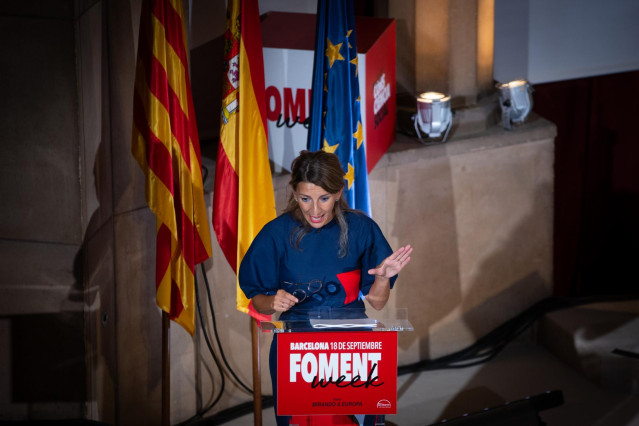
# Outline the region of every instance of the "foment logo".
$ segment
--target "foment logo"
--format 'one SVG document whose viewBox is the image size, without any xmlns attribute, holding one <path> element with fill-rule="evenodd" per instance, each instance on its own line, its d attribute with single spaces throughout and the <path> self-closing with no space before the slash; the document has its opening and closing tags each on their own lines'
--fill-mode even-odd
<svg viewBox="0 0 639 426">
<path fill-rule="evenodd" d="M 391 408 L 392 406 L 392 405 L 389 400 L 383 399 L 377 402 L 377 408 Z"/>
</svg>

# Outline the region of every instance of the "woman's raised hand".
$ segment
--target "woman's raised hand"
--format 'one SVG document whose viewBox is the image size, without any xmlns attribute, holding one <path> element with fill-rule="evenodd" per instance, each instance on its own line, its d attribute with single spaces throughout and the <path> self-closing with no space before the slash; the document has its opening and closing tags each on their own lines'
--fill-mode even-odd
<svg viewBox="0 0 639 426">
<path fill-rule="evenodd" d="M 410 245 L 405 245 L 407 246 L 401 247 L 384 260 L 382 263 L 375 268 L 368 270 L 368 273 L 374 275 L 389 279 L 399 273 L 410 260 L 410 255 L 413 249 Z"/>
</svg>

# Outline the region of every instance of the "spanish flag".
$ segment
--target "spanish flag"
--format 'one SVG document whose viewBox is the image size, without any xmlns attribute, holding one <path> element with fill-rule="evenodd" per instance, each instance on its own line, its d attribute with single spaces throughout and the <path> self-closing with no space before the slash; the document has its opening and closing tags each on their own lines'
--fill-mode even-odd
<svg viewBox="0 0 639 426">
<path fill-rule="evenodd" d="M 195 265 L 211 257 L 211 242 L 203 191 L 200 147 L 191 93 L 182 0 L 144 0 L 142 7 L 139 36 L 133 111 L 132 153 L 144 172 L 146 181 L 145 190 L 147 203 L 156 217 L 157 226 L 156 277 L 156 301 L 159 307 L 190 333 L 194 333 L 195 308 L 194 285 Z"/>
<path fill-rule="evenodd" d="M 227 260 L 237 274 L 239 265 L 254 238 L 264 225 L 275 217 L 275 203 L 268 154 L 265 89 L 261 29 L 257 0 L 228 0 L 227 23 L 225 37 L 225 65 L 221 119 L 220 141 L 217 156 L 213 208 L 213 225 L 217 238 Z M 238 310 L 248 313 L 258 319 L 271 319 L 256 312 L 236 282 L 236 306 Z"/>
</svg>

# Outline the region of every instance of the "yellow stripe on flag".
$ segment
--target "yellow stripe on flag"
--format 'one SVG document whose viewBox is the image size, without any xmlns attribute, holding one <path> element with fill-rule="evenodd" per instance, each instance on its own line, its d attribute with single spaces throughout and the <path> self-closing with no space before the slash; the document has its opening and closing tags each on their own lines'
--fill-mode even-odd
<svg viewBox="0 0 639 426">
<path fill-rule="evenodd" d="M 156 215 L 161 222 L 166 224 L 167 228 L 174 231 L 177 227 L 175 217 L 173 196 L 169 190 L 148 165 L 144 148 L 140 149 L 136 149 L 133 154 L 146 176 L 147 175 L 145 192 L 147 202 L 150 208 Z M 146 141 L 134 125 L 133 128 L 133 136 L 134 144 L 140 145 L 146 147 Z"/>
<path fill-rule="evenodd" d="M 238 144 L 238 114 L 234 113 L 228 117 L 228 122 L 221 127 L 220 134 L 220 144 L 221 142 L 229 162 L 237 173 L 239 169 L 238 155 L 236 151 L 236 148 Z M 226 108 L 228 103 L 222 107 Z"/>
<path fill-rule="evenodd" d="M 211 238 L 208 223 L 208 214 L 203 197 L 193 197 L 193 215 L 194 219 L 193 224 L 203 245 L 208 253 L 212 253 Z M 191 140 L 189 144 L 190 150 L 191 168 L 193 191 L 199 194 L 204 192 L 203 186 L 203 182 L 200 165 L 197 160 L 197 154 Z"/>
<path fill-rule="evenodd" d="M 268 148 L 265 128 L 262 120 L 257 102 L 251 77 L 249 60 L 243 44 L 240 44 L 240 100 L 239 151 L 238 159 L 239 167 L 239 201 L 238 224 L 238 266 L 243 258 L 254 238 L 264 225 L 275 217 L 275 207 L 271 173 L 268 158 Z M 248 299 L 237 285 L 237 309 L 248 312 Z"/>
</svg>

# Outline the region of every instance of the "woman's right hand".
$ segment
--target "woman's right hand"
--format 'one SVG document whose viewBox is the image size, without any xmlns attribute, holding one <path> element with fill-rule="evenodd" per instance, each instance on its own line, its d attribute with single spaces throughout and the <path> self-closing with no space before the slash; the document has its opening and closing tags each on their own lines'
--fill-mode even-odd
<svg viewBox="0 0 639 426">
<path fill-rule="evenodd" d="M 295 305 L 299 301 L 296 297 L 282 289 L 279 289 L 275 295 L 273 296 L 271 308 L 272 309 L 277 312 L 285 312 Z"/>
</svg>

